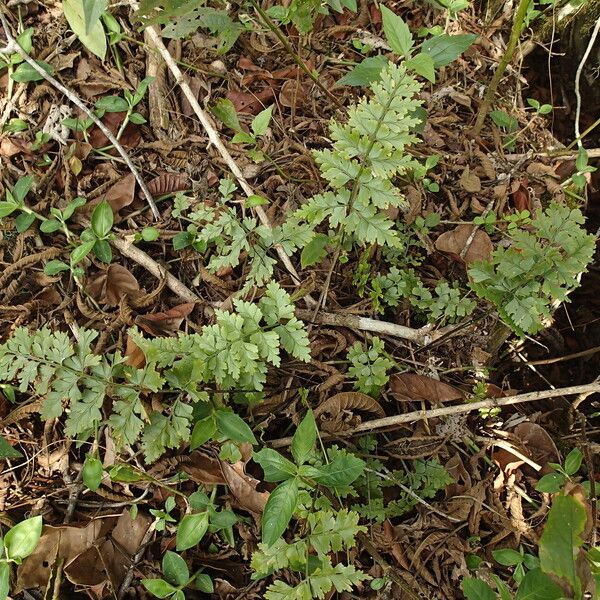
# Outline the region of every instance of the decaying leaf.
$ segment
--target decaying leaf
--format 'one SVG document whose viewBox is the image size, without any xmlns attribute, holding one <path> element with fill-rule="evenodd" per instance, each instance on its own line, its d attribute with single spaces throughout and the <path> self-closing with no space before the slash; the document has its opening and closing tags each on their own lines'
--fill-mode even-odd
<svg viewBox="0 0 600 600">
<path fill-rule="evenodd" d="M 128 269 L 118 264 L 112 264 L 88 279 L 87 290 L 92 297 L 100 303 L 112 306 L 117 306 L 123 296 L 134 298 L 138 297 L 141 291 L 138 281 Z"/>
<path fill-rule="evenodd" d="M 490 260 L 493 250 L 493 245 L 487 233 L 479 228 L 471 239 L 475 225 L 459 225 L 455 229 L 442 233 L 437 239 L 435 243 L 435 247 L 438 251 L 447 253 L 452 255 L 455 260 L 469 264 L 476 261 L 485 261 Z M 461 254 L 470 240 L 470 244 L 462 259 Z"/>
<path fill-rule="evenodd" d="M 148 333 L 158 337 L 175 335 L 179 329 L 185 317 L 189 315 L 196 305 L 192 302 L 178 305 L 167 311 L 163 312 L 152 313 L 144 315 L 138 315 L 135 320 L 135 323 Z"/>
<path fill-rule="evenodd" d="M 481 191 L 481 183 L 480 179 L 474 172 L 470 171 L 469 167 L 466 167 L 461 176 L 459 181 L 461 185 L 464 190 L 471 193 L 475 193 Z"/>
<path fill-rule="evenodd" d="M 189 189 L 189 177 L 183 173 L 176 174 L 172 173 L 164 173 L 149 181 L 147 185 L 148 189 L 153 196 L 161 196 Z"/>
<path fill-rule="evenodd" d="M 258 515 L 262 514 L 269 496 L 269 492 L 260 492 L 256 489 L 260 481 L 246 474 L 245 469 L 245 462 L 239 461 L 232 465 L 224 461 L 220 461 L 222 473 L 231 493 L 239 505 L 249 511 Z"/>
<path fill-rule="evenodd" d="M 554 442 L 545 429 L 536 423 L 525 422 L 520 424 L 514 429 L 513 434 L 525 447 L 533 460 L 537 463 L 542 466 L 541 475 L 552 471 L 552 468 L 548 466 L 548 462 L 560 463 L 560 455 Z"/>
<path fill-rule="evenodd" d="M 398 401 L 425 401 L 435 404 L 459 400 L 463 400 L 465 397 L 462 391 L 454 387 L 427 376 L 411 373 L 394 374 L 390 380 L 390 392 Z"/>
<path fill-rule="evenodd" d="M 319 405 L 314 411 L 315 418 L 319 419 L 321 429 L 329 432 L 340 431 L 355 426 L 361 422 L 361 419 L 354 416 L 354 413 L 358 411 L 370 414 L 377 418 L 381 418 L 385 416 L 385 412 L 378 402 L 366 394 L 359 392 L 341 392 L 329 398 Z"/>
</svg>

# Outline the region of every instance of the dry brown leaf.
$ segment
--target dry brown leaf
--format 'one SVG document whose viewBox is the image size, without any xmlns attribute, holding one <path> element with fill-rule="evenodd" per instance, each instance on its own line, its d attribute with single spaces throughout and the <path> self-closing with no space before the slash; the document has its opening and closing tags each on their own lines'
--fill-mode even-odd
<svg viewBox="0 0 600 600">
<path fill-rule="evenodd" d="M 167 311 L 142 315 L 138 315 L 135 319 L 135 323 L 148 333 L 158 337 L 175 335 L 179 329 L 185 317 L 189 315 L 194 308 L 195 303 L 191 302 L 178 305 Z"/>
<path fill-rule="evenodd" d="M 224 461 L 220 461 L 222 472 L 231 493 L 239 505 L 250 512 L 261 515 L 269 497 L 269 492 L 259 492 L 255 489 L 261 482 L 245 473 L 245 462 L 239 461 L 232 465 Z"/>
<path fill-rule="evenodd" d="M 475 193 L 481 191 L 481 182 L 479 177 L 474 173 L 470 171 L 469 167 L 466 167 L 461 176 L 459 182 L 463 189 L 470 193 Z"/>
<path fill-rule="evenodd" d="M 307 84 L 304 84 L 296 80 L 289 79 L 284 82 L 279 93 L 279 101 L 281 105 L 289 108 L 303 105 L 306 101 L 308 96 L 307 91 Z"/>
<path fill-rule="evenodd" d="M 133 367 L 137 369 L 143 368 L 145 364 L 145 356 L 143 352 L 139 346 L 134 342 L 130 336 L 127 336 L 126 344 L 126 348 L 124 356 L 126 357 L 125 364 Z"/>
<path fill-rule="evenodd" d="M 438 251 L 450 254 L 455 260 L 469 264 L 476 261 L 485 261 L 490 260 L 493 250 L 493 245 L 487 233 L 479 228 L 476 232 L 465 255 L 461 259 L 461 254 L 470 238 L 476 225 L 459 225 L 454 229 L 443 233 L 438 237 L 435 243 L 435 247 Z"/>
<path fill-rule="evenodd" d="M 435 404 L 459 400 L 463 400 L 465 396 L 461 390 L 432 378 L 423 375 L 411 373 L 394 374 L 390 381 L 390 392 L 398 401 L 425 401 Z"/>
<path fill-rule="evenodd" d="M 190 476 L 192 480 L 198 483 L 209 485 L 226 484 L 219 460 L 199 451 L 194 451 L 188 456 L 182 457 L 179 465 L 182 470 Z"/>
<path fill-rule="evenodd" d="M 371 397 L 361 392 L 342 392 L 333 396 L 322 403 L 314 410 L 314 416 L 317 418 L 323 415 L 329 415 L 334 416 L 343 411 L 347 411 L 358 410 L 370 413 L 379 418 L 385 417 L 385 412 L 379 403 Z"/>
<path fill-rule="evenodd" d="M 122 146 L 129 149 L 136 148 L 141 139 L 141 133 L 139 127 L 130 122 L 125 128 L 119 140 Z M 125 112 L 112 112 L 105 114 L 101 121 L 109 130 L 114 135 L 116 135 L 125 118 Z M 110 142 L 104 133 L 98 127 L 94 125 L 89 133 L 88 140 L 94 149 L 110 146 Z"/>
<path fill-rule="evenodd" d="M 161 196 L 189 189 L 190 185 L 189 178 L 185 173 L 173 174 L 175 173 L 164 173 L 149 181 L 147 185 L 148 189 L 153 196 Z"/>
<path fill-rule="evenodd" d="M 87 285 L 87 291 L 97 302 L 113 306 L 117 306 L 124 295 L 133 299 L 139 296 L 141 291 L 138 281 L 128 269 L 118 264 L 111 264 L 105 269 L 97 273 L 88 280 Z"/>
<path fill-rule="evenodd" d="M 235 108 L 237 113 L 248 113 L 253 115 L 257 114 L 265 108 L 266 102 L 274 96 L 274 92 L 272 88 L 268 87 L 260 92 L 254 93 L 234 91 L 228 92 L 226 97 L 232 102 Z"/>
<path fill-rule="evenodd" d="M 549 462 L 560 463 L 560 454 L 553 440 L 543 427 L 535 423 L 525 422 L 518 425 L 513 432 L 517 440 L 524 444 L 526 451 L 536 463 L 543 467 L 540 476 L 553 471 L 548 465 Z"/>
</svg>

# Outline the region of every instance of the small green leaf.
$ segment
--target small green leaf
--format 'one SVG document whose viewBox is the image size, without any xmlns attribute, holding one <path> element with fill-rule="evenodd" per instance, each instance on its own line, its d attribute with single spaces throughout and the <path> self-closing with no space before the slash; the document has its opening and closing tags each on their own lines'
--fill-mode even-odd
<svg viewBox="0 0 600 600">
<path fill-rule="evenodd" d="M 571 476 L 576 474 L 579 470 L 581 466 L 583 459 L 583 454 L 578 448 L 574 448 L 566 457 L 564 463 L 564 469 L 567 475 Z"/>
<path fill-rule="evenodd" d="M 408 26 L 402 18 L 386 7 L 381 5 L 381 12 L 383 24 L 383 29 L 386 39 L 393 51 L 401 57 L 408 57 L 412 48 L 414 43 L 412 35 Z"/>
<path fill-rule="evenodd" d="M 522 563 L 524 558 L 522 554 L 517 551 L 513 549 L 507 548 L 492 551 L 492 555 L 496 561 L 500 564 L 504 566 L 513 566 Z"/>
<path fill-rule="evenodd" d="M 295 477 L 298 471 L 296 465 L 271 448 L 264 448 L 253 454 L 253 460 L 262 466 L 264 473 L 264 479 L 268 482 L 280 482 Z"/>
<path fill-rule="evenodd" d="M 211 112 L 228 127 L 239 133 L 243 132 L 237 113 L 233 104 L 230 99 L 221 98 L 210 108 Z"/>
<path fill-rule="evenodd" d="M 304 418 L 298 426 L 292 440 L 291 451 L 295 461 L 298 466 L 304 464 L 308 459 L 312 453 L 317 437 L 317 428 L 313 412 L 310 408 Z"/>
<path fill-rule="evenodd" d="M 82 472 L 83 481 L 87 488 L 94 492 L 99 488 L 102 479 L 103 471 L 102 461 L 92 456 L 87 455 L 83 467 L 83 474 Z"/>
<path fill-rule="evenodd" d="M 14 203 L 12 202 L 0 201 L 0 218 L 2 218 L 8 216 L 14 212 L 19 207 Z"/>
<path fill-rule="evenodd" d="M 518 125 L 516 118 L 509 115 L 505 112 L 500 110 L 490 111 L 490 117 L 496 125 L 505 129 L 510 132 L 515 130 Z"/>
<path fill-rule="evenodd" d="M 198 421 L 193 428 L 190 440 L 190 449 L 193 450 L 201 446 L 214 437 L 217 430 L 214 415 L 210 416 Z"/>
<path fill-rule="evenodd" d="M 255 136 L 261 136 L 265 134 L 268 128 L 272 115 L 274 105 L 272 105 L 257 114 L 251 123 L 251 128 Z"/>
<path fill-rule="evenodd" d="M 40 538 L 43 524 L 41 516 L 36 516 L 20 522 L 10 529 L 4 538 L 4 545 L 6 550 L 7 556 L 11 559 L 20 561 L 31 554 L 35 550 Z"/>
<path fill-rule="evenodd" d="M 176 537 L 176 547 L 177 551 L 182 551 L 195 546 L 200 542 L 208 530 L 209 520 L 208 512 L 192 514 L 185 515 L 178 525 Z"/>
<path fill-rule="evenodd" d="M 435 66 L 432 57 L 428 54 L 424 53 L 420 53 L 405 61 L 405 66 L 409 69 L 411 69 L 432 83 L 435 83 Z"/>
<path fill-rule="evenodd" d="M 15 459 L 22 458 L 23 454 L 14 448 L 4 437 L 0 435 L 0 459 Z"/>
<path fill-rule="evenodd" d="M 560 473 L 550 473 L 543 476 L 538 482 L 535 487 L 537 491 L 545 493 L 555 493 L 559 492 L 562 487 L 567 480 L 567 478 L 564 474 Z"/>
<path fill-rule="evenodd" d="M 136 124 L 143 124 L 147 122 L 147 120 L 140 113 L 134 112 L 130 114 L 129 119 L 130 122 Z"/>
<path fill-rule="evenodd" d="M 110 244 L 105 240 L 97 240 L 94 245 L 93 251 L 95 256 L 101 261 L 109 265 L 112 261 L 112 250 Z"/>
<path fill-rule="evenodd" d="M 9 563 L 5 562 L 0 562 L 0 600 L 5 600 L 10 592 L 10 567 Z"/>
<path fill-rule="evenodd" d="M 496 595 L 490 586 L 483 581 L 472 578 L 464 578 L 461 585 L 464 594 L 467 600 L 496 600 Z"/>
<path fill-rule="evenodd" d="M 194 236 L 188 232 L 180 232 L 174 236 L 172 241 L 173 249 L 177 251 L 185 248 L 191 245 L 194 240 Z"/>
<path fill-rule="evenodd" d="M 91 228 L 98 239 L 102 240 L 109 234 L 113 225 L 114 218 L 113 211 L 109 203 L 105 200 L 104 200 L 96 206 L 92 214 L 91 221 Z"/>
<path fill-rule="evenodd" d="M 500 600 L 513 600 L 513 596 L 508 586 L 501 580 L 499 576 L 492 574 L 491 576 L 495 583 L 500 596 Z"/>
<path fill-rule="evenodd" d="M 51 260 L 45 265 L 44 270 L 45 275 L 54 276 L 61 272 L 69 270 L 70 267 L 62 261 L 58 260 Z"/>
<path fill-rule="evenodd" d="M 18 35 L 16 39 L 17 42 L 26 53 L 30 54 L 33 47 L 33 38 L 34 28 L 28 28 Z"/>
<path fill-rule="evenodd" d="M 245 202 L 246 207 L 250 208 L 258 206 L 263 206 L 269 204 L 269 201 L 265 198 L 261 196 L 253 194 L 249 196 Z"/>
<path fill-rule="evenodd" d="M 73 266 L 77 264 L 86 257 L 93 248 L 96 242 L 94 239 L 93 241 L 85 242 L 74 248 L 71 254 L 71 262 Z"/>
<path fill-rule="evenodd" d="M 44 78 L 41 74 L 28 63 L 24 62 L 23 61 L 11 75 L 11 79 L 18 82 L 33 82 L 43 80 Z M 53 67 L 44 61 L 36 60 L 35 63 L 50 75 L 53 75 L 54 71 Z"/>
<path fill-rule="evenodd" d="M 177 588 L 162 579 L 142 579 L 141 582 L 144 587 L 152 594 L 158 598 L 166 598 L 172 595 L 178 591 Z"/>
<path fill-rule="evenodd" d="M 551 579 L 551 578 L 539 569 L 535 569 L 528 572 L 519 584 L 515 600 L 558 600 L 563 598 L 563 592 Z"/>
<path fill-rule="evenodd" d="M 159 239 L 160 235 L 159 230 L 153 227 L 146 227 L 142 229 L 141 236 L 143 240 L 147 242 L 151 242 Z"/>
<path fill-rule="evenodd" d="M 464 51 L 472 45 L 478 36 L 474 34 L 451 35 L 443 34 L 431 38 L 425 41 L 422 46 L 422 52 L 430 55 L 436 68 L 442 67 L 448 65 L 461 55 Z"/>
<path fill-rule="evenodd" d="M 163 575 L 168 582 L 175 586 L 181 586 L 186 584 L 189 578 L 189 569 L 184 559 L 176 553 L 171 551 L 167 551 L 164 556 L 162 562 L 162 571 Z"/>
<path fill-rule="evenodd" d="M 588 164 L 588 154 L 585 148 L 581 147 L 578 152 L 576 160 L 576 168 L 578 172 L 583 171 Z"/>
<path fill-rule="evenodd" d="M 108 472 L 110 477 L 112 481 L 117 482 L 129 483 L 143 480 L 144 478 L 141 474 L 128 465 L 123 464 L 119 464 L 111 467 Z"/>
<path fill-rule="evenodd" d="M 32 225 L 36 218 L 35 214 L 23 212 L 15 220 L 15 228 L 18 233 L 21 233 L 27 230 Z"/>
<path fill-rule="evenodd" d="M 54 219 L 49 219 L 42 222 L 40 226 L 40 230 L 44 233 L 52 233 L 60 229 L 62 225 L 58 220 Z"/>
<path fill-rule="evenodd" d="M 113 96 L 106 96 L 99 99 L 95 102 L 95 108 L 102 111 L 109 112 L 125 112 L 129 109 L 129 105 L 123 97 L 117 96 L 111 95 Z"/>
<path fill-rule="evenodd" d="M 257 441 L 252 431 L 245 421 L 240 416 L 233 412 L 222 410 L 215 411 L 217 427 L 220 433 L 226 436 L 231 440 L 238 442 L 245 442 L 257 445 Z"/>
<path fill-rule="evenodd" d="M 280 484 L 270 495 L 263 512 L 262 521 L 262 542 L 267 546 L 273 545 L 283 534 L 287 528 L 297 506 L 298 502 L 299 490 L 297 479 L 290 479 Z"/>
<path fill-rule="evenodd" d="M 200 573 L 196 578 L 195 583 L 200 591 L 211 595 L 214 591 L 214 585 L 210 576 L 204 573 Z"/>
<path fill-rule="evenodd" d="M 235 134 L 232 139 L 232 143 L 240 143 L 255 144 L 257 140 L 255 137 L 248 133 L 242 131 Z"/>
<path fill-rule="evenodd" d="M 34 180 L 32 176 L 26 176 L 21 178 L 17 181 L 12 189 L 12 196 L 14 200 L 17 204 L 22 205 L 27 194 L 31 190 Z"/>
<path fill-rule="evenodd" d="M 309 243 L 305 245 L 301 253 L 301 265 L 303 269 L 318 263 L 326 256 L 326 247 L 329 241 L 330 241 L 328 236 L 324 234 L 316 234 Z"/>
<path fill-rule="evenodd" d="M 352 70 L 338 80 L 335 85 L 362 86 L 366 86 L 380 79 L 382 68 L 388 63 L 388 59 L 382 55 L 365 58 L 362 62 L 355 65 Z"/>
</svg>

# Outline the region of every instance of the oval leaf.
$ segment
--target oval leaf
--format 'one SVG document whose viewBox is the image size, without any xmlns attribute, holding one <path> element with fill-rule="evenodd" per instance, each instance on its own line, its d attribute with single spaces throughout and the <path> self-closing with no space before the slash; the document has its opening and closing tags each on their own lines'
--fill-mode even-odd
<svg viewBox="0 0 600 600">
<path fill-rule="evenodd" d="M 177 551 L 182 551 L 195 546 L 201 541 L 208 529 L 209 519 L 207 511 L 201 513 L 185 515 L 179 524 L 176 536 L 176 547 Z"/>
<path fill-rule="evenodd" d="M 262 526 L 262 542 L 268 546 L 273 545 L 284 533 L 290 521 L 297 506 L 299 491 L 297 479 L 289 479 L 278 486 L 270 495 L 263 513 Z"/>
<path fill-rule="evenodd" d="M 8 532 L 4 538 L 4 544 L 8 557 L 12 559 L 22 559 L 28 556 L 35 550 L 41 535 L 43 525 L 41 516 L 37 516 L 22 521 L 16 525 Z"/>
<path fill-rule="evenodd" d="M 87 455 L 83 467 L 83 471 L 82 475 L 84 484 L 92 491 L 96 491 L 101 483 L 103 472 L 102 462 L 97 458 Z"/>
<path fill-rule="evenodd" d="M 307 461 L 311 454 L 315 444 L 317 436 L 317 429 L 313 411 L 309 409 L 303 420 L 298 426 L 292 440 L 291 451 L 297 465 L 302 465 Z"/>
<path fill-rule="evenodd" d="M 180 586 L 186 584 L 189 578 L 189 570 L 184 559 L 176 553 L 171 551 L 167 551 L 164 556 L 162 562 L 162 572 L 167 581 L 175 586 Z"/>
<path fill-rule="evenodd" d="M 232 412 L 221 410 L 215 412 L 218 431 L 226 436 L 231 440 L 243 443 L 257 444 L 257 441 L 249 426 L 246 423 L 240 416 Z"/>
</svg>

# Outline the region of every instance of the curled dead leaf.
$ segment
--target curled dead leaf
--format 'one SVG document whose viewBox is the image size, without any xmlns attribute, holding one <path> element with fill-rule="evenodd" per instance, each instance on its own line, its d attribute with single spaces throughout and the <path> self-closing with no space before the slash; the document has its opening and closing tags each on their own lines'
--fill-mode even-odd
<svg viewBox="0 0 600 600">
<path fill-rule="evenodd" d="M 527 452 L 535 462 L 542 466 L 542 470 L 540 476 L 553 471 L 548 465 L 549 462 L 560 463 L 560 454 L 553 440 L 546 430 L 538 424 L 529 422 L 525 422 L 518 425 L 513 431 L 515 438 L 524 444 Z"/>
<path fill-rule="evenodd" d="M 197 483 L 212 485 L 225 484 L 226 482 L 219 460 L 210 456 L 203 452 L 198 451 L 194 451 L 188 456 L 182 457 L 180 461 L 179 466 L 183 471 L 189 475 L 191 479 Z"/>
<path fill-rule="evenodd" d="M 138 315 L 135 319 L 135 323 L 148 333 L 158 337 L 175 335 L 179 329 L 185 317 L 189 315 L 194 308 L 195 303 L 191 302 L 178 305 L 167 311 L 154 313 L 143 315 Z"/>
<path fill-rule="evenodd" d="M 260 492 L 256 489 L 260 481 L 246 474 L 245 469 L 245 462 L 239 461 L 232 465 L 224 461 L 220 461 L 222 472 L 231 493 L 239 505 L 250 512 L 260 515 L 263 511 L 269 496 L 269 492 Z"/>
<path fill-rule="evenodd" d="M 148 189 L 153 196 L 161 196 L 189 189 L 189 177 L 184 173 L 175 174 L 173 173 L 164 173 L 149 181 L 147 185 Z"/>
<path fill-rule="evenodd" d="M 256 93 L 233 91 L 228 92 L 227 97 L 233 104 L 237 113 L 247 113 L 255 115 L 264 109 L 268 100 L 269 100 L 274 96 L 274 92 L 272 88 L 268 87 L 260 92 Z"/>
<path fill-rule="evenodd" d="M 100 271 L 88 279 L 87 286 L 87 291 L 97 302 L 111 306 L 117 306 L 123 296 L 137 298 L 140 294 L 140 287 L 138 281 L 128 269 L 118 264 L 111 264 L 107 268 Z"/>
<path fill-rule="evenodd" d="M 465 397 L 462 391 L 450 385 L 427 376 L 413 373 L 394 374 L 390 381 L 390 392 L 398 401 L 425 401 L 435 404 L 459 400 L 463 400 Z"/>
<path fill-rule="evenodd" d="M 461 258 L 461 254 L 471 238 L 476 226 L 472 225 L 459 225 L 455 229 L 442 233 L 437 239 L 435 243 L 435 247 L 438 251 L 450 254 L 454 260 L 468 264 L 478 261 L 485 261 L 490 260 L 493 250 L 493 245 L 487 233 L 481 229 L 477 229 L 463 258 Z"/>
<path fill-rule="evenodd" d="M 480 179 L 474 172 L 470 171 L 469 167 L 466 167 L 461 176 L 459 181 L 462 188 L 466 191 L 470 193 L 475 193 L 481 191 L 481 183 Z"/>
</svg>

